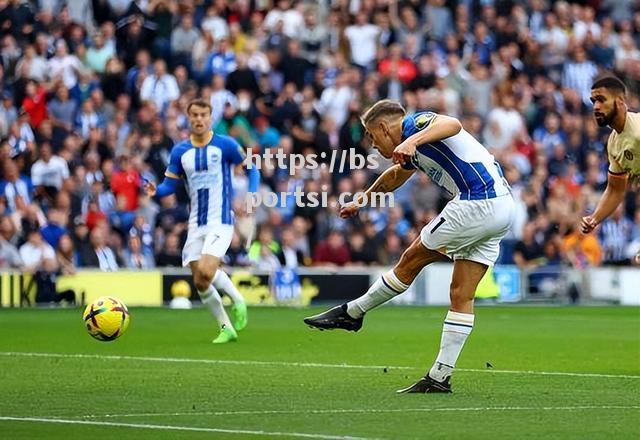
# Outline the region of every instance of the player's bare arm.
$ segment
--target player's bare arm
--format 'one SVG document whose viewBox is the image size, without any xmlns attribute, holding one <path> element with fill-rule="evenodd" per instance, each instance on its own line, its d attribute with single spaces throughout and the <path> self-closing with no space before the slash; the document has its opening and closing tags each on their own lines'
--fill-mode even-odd
<svg viewBox="0 0 640 440">
<path fill-rule="evenodd" d="M 341 218 L 347 218 L 356 215 L 362 204 L 363 200 L 361 199 L 369 200 L 372 193 L 381 193 L 391 192 L 403 185 L 414 173 L 415 169 L 408 170 L 401 167 L 401 165 L 393 165 L 393 166 L 384 171 L 359 199 L 346 204 L 341 208 L 339 214 Z"/>
<path fill-rule="evenodd" d="M 586 234 L 589 233 L 603 221 L 612 214 L 615 210 L 624 200 L 627 183 L 627 173 L 614 174 L 610 172 L 608 178 L 607 186 L 593 214 L 582 218 L 581 225 L 582 232 Z"/>
<path fill-rule="evenodd" d="M 463 128 L 458 119 L 443 115 L 437 115 L 427 129 L 419 131 L 410 136 L 395 148 L 392 154 L 393 162 L 403 164 L 410 161 L 416 151 L 417 146 L 427 143 L 435 142 L 455 135 Z"/>
</svg>

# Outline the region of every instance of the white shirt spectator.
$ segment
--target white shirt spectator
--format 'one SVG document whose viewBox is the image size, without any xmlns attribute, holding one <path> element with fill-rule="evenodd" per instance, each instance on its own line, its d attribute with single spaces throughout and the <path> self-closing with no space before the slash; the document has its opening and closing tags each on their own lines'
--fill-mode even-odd
<svg viewBox="0 0 640 440">
<path fill-rule="evenodd" d="M 272 31 L 281 19 L 283 22 L 283 33 L 290 38 L 299 38 L 301 32 L 304 26 L 304 19 L 301 13 L 295 9 L 291 9 L 284 11 L 277 9 L 272 9 L 266 16 L 263 23 L 264 26 L 267 30 Z"/>
<path fill-rule="evenodd" d="M 496 107 L 489 112 L 483 135 L 486 147 L 491 149 L 502 150 L 509 147 L 512 143 L 514 138 L 524 129 L 524 124 L 521 115 L 514 109 L 507 109 L 503 107 Z"/>
<path fill-rule="evenodd" d="M 67 89 L 72 89 L 78 81 L 77 72 L 82 70 L 82 65 L 79 59 L 74 55 L 66 55 L 62 56 L 56 56 L 50 59 L 48 64 L 50 76 L 54 80 L 58 75 L 62 75 L 63 82 Z"/>
<path fill-rule="evenodd" d="M 177 82 L 174 76 L 170 74 L 164 74 L 159 78 L 155 75 L 151 75 L 144 79 L 141 89 L 140 95 L 143 100 L 149 100 L 154 102 L 160 112 L 165 111 L 165 106 L 179 97 L 180 93 Z"/>
<path fill-rule="evenodd" d="M 29 242 L 27 242 L 21 246 L 19 250 L 20 256 L 24 265 L 31 268 L 33 267 L 38 268 L 44 259 L 55 259 L 55 251 L 48 243 L 44 242 L 37 246 Z"/>
<path fill-rule="evenodd" d="M 13 244 L 0 237 L 0 269 L 9 268 L 20 268 L 23 264 L 18 250 Z"/>
<path fill-rule="evenodd" d="M 573 34 L 574 38 L 578 41 L 582 41 L 587 35 L 590 31 L 595 40 L 599 40 L 601 32 L 601 28 L 599 24 L 595 22 L 590 22 L 578 21 L 573 24 Z"/>
<path fill-rule="evenodd" d="M 69 178 L 69 170 L 67 162 L 57 155 L 52 156 L 48 162 L 44 162 L 41 158 L 32 166 L 31 173 L 32 182 L 34 186 L 45 186 L 54 187 L 60 190 L 65 179 Z"/>
<path fill-rule="evenodd" d="M 348 26 L 345 31 L 345 35 L 349 41 L 351 50 L 351 57 L 353 62 L 360 66 L 367 66 L 374 61 L 376 54 L 376 45 L 378 34 L 381 32 L 378 26 L 370 24 L 366 24 L 361 26 L 355 25 Z"/>
<path fill-rule="evenodd" d="M 228 102 L 232 107 L 237 108 L 238 106 L 238 101 L 236 97 L 233 93 L 225 89 L 212 92 L 210 99 L 210 103 L 212 107 L 212 120 L 214 124 L 219 121 L 222 117 L 225 106 Z"/>
<path fill-rule="evenodd" d="M 350 87 L 345 85 L 346 86 L 333 86 L 325 89 L 322 94 L 316 110 L 323 115 L 328 115 L 332 117 L 338 127 L 342 127 L 348 116 L 348 106 L 354 95 L 353 91 Z"/>
<path fill-rule="evenodd" d="M 229 35 L 229 29 L 226 21 L 218 16 L 210 16 L 203 19 L 201 26 L 202 30 L 209 33 L 215 41 L 217 41 L 223 38 L 227 38 Z"/>
</svg>

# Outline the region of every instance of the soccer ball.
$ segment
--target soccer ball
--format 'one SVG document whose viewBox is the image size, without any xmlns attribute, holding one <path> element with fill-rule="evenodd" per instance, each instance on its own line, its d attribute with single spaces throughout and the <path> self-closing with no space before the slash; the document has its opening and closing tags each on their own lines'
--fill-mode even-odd
<svg viewBox="0 0 640 440">
<path fill-rule="evenodd" d="M 128 327 L 130 320 L 130 315 L 128 309 L 121 301 L 114 297 L 101 297 L 86 307 L 83 313 L 83 320 L 88 332 L 92 337 L 101 341 L 113 341 L 122 335 Z"/>
</svg>

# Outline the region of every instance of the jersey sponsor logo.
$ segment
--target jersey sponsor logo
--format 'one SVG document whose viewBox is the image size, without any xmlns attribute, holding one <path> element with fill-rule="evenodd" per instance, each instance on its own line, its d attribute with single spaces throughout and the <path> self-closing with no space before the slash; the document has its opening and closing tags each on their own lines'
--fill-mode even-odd
<svg viewBox="0 0 640 440">
<path fill-rule="evenodd" d="M 418 116 L 415 120 L 415 125 L 418 130 L 421 130 L 427 126 L 432 122 L 436 115 L 433 113 L 426 113 Z"/>
</svg>

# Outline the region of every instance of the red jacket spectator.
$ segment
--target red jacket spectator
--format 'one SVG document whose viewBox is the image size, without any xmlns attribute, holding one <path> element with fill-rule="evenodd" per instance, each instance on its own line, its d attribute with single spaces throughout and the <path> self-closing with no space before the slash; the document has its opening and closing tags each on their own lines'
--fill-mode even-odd
<svg viewBox="0 0 640 440">
<path fill-rule="evenodd" d="M 126 211 L 135 211 L 138 206 L 138 196 L 141 185 L 141 181 L 139 173 L 132 165 L 128 156 L 121 156 L 120 161 L 120 168 L 118 171 L 114 171 L 111 180 L 111 189 L 117 199 L 121 195 L 126 198 Z"/>
<path fill-rule="evenodd" d="M 28 81 L 26 88 L 26 95 L 22 103 L 23 110 L 30 116 L 30 125 L 36 130 L 42 122 L 47 118 L 46 93 L 44 87 L 40 86 L 34 81 Z"/>
<path fill-rule="evenodd" d="M 414 79 L 417 74 L 417 69 L 414 63 L 409 59 L 403 57 L 402 48 L 399 44 L 395 44 L 390 47 L 389 56 L 380 62 L 378 69 L 381 74 L 386 77 L 397 77 L 401 82 L 405 83 Z"/>
<path fill-rule="evenodd" d="M 344 265 L 350 261 L 350 254 L 348 246 L 345 243 L 344 238 L 340 232 L 336 231 L 332 231 L 327 238 L 328 239 L 322 241 L 316 246 L 313 259 L 315 264 L 319 265 L 326 264 L 334 264 L 340 266 Z"/>
</svg>

